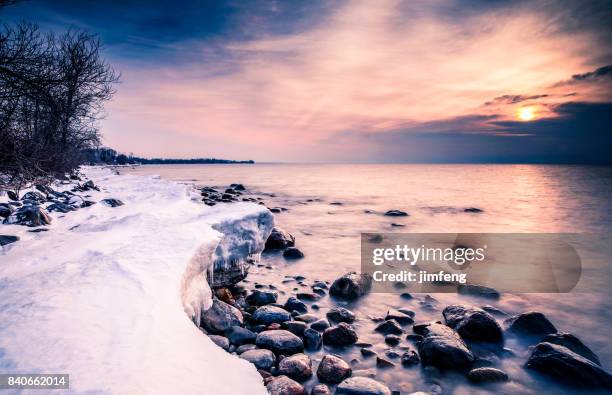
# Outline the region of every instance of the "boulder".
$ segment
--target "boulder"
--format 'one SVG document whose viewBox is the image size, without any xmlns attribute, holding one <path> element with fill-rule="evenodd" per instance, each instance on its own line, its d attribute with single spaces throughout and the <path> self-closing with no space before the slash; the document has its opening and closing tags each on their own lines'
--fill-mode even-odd
<svg viewBox="0 0 612 395">
<path fill-rule="evenodd" d="M 230 343 L 236 346 L 240 346 L 245 344 L 254 343 L 256 338 L 257 334 L 245 328 L 238 326 L 233 326 L 225 332 L 225 336 L 229 339 Z"/>
<path fill-rule="evenodd" d="M 268 349 L 278 354 L 290 355 L 302 352 L 304 348 L 304 344 L 300 338 L 294 334 L 286 330 L 266 330 L 258 334 L 256 340 L 256 345 L 261 348 Z"/>
<path fill-rule="evenodd" d="M 549 321 L 545 315 L 539 312 L 533 312 L 533 311 L 510 317 L 504 322 L 507 326 L 507 330 L 508 332 L 520 335 L 536 337 L 543 337 L 546 335 L 556 333 L 557 330 L 553 324 Z"/>
<path fill-rule="evenodd" d="M 15 210 L 12 205 L 4 203 L 0 203 L 0 217 L 5 218 L 9 217 Z"/>
<path fill-rule="evenodd" d="M 492 299 L 496 300 L 500 298 L 500 293 L 496 290 L 492 288 L 480 285 L 470 284 L 460 284 L 457 288 L 457 293 L 467 295 L 478 296 L 484 298 Z"/>
<path fill-rule="evenodd" d="M 317 301 L 321 299 L 321 297 L 320 295 L 313 292 L 312 293 L 308 292 L 304 292 L 302 293 L 297 293 L 297 295 L 296 295 L 299 300 L 308 301 Z"/>
<path fill-rule="evenodd" d="M 302 385 L 286 376 L 279 376 L 273 378 L 266 386 L 269 395 L 305 395 L 306 393 Z"/>
<path fill-rule="evenodd" d="M 384 340 L 386 344 L 387 344 L 391 346 L 395 346 L 399 344 L 401 339 L 398 336 L 394 335 L 386 335 Z"/>
<path fill-rule="evenodd" d="M 323 334 L 323 341 L 325 345 L 338 346 L 347 346 L 355 343 L 358 339 L 357 333 L 349 324 L 345 323 L 340 323 L 337 325 L 332 327 L 325 330 Z"/>
<path fill-rule="evenodd" d="M 13 243 L 20 240 L 21 239 L 17 236 L 7 235 L 0 235 L 0 247 L 3 246 Z"/>
<path fill-rule="evenodd" d="M 365 377 L 351 377 L 342 381 L 337 387 L 335 393 L 337 395 L 391 395 L 392 393 L 386 385 L 373 379 Z"/>
<path fill-rule="evenodd" d="M 243 352 L 239 357 L 248 361 L 255 365 L 258 369 L 269 370 L 275 365 L 276 359 L 274 353 L 266 349 L 254 349 Z"/>
<path fill-rule="evenodd" d="M 21 200 L 28 200 L 35 201 L 41 203 L 45 202 L 47 200 L 46 196 L 37 191 L 31 191 L 29 192 L 28 192 L 23 195 Z"/>
<path fill-rule="evenodd" d="M 256 349 L 256 345 L 254 344 L 243 344 L 243 345 L 236 347 L 236 354 L 240 355 L 241 354 L 244 352 L 254 349 Z"/>
<path fill-rule="evenodd" d="M 67 213 L 71 211 L 73 211 L 76 209 L 72 206 L 67 204 L 61 203 L 54 203 L 46 207 L 46 209 L 50 212 L 54 212 Z"/>
<path fill-rule="evenodd" d="M 280 361 L 278 365 L 278 373 L 281 375 L 285 375 L 297 381 L 304 381 L 312 376 L 312 363 L 310 357 L 302 353 L 299 353 L 285 358 Z"/>
<path fill-rule="evenodd" d="M 201 318 L 201 326 L 208 331 L 215 333 L 222 333 L 235 326 L 241 326 L 243 323 L 243 317 L 241 312 L 236 308 L 215 298 L 211 307 L 202 313 Z"/>
<path fill-rule="evenodd" d="M 313 322 L 318 320 L 318 317 L 316 315 L 312 314 L 303 314 L 295 316 L 295 320 L 304 322 L 309 323 Z"/>
<path fill-rule="evenodd" d="M 302 251 L 295 247 L 287 247 L 283 252 L 283 257 L 286 259 L 292 260 L 304 258 L 304 255 Z"/>
<path fill-rule="evenodd" d="M 405 212 L 400 210 L 395 210 L 395 209 L 393 210 L 389 210 L 383 215 L 388 216 L 397 217 L 404 216 L 408 216 L 408 213 Z"/>
<path fill-rule="evenodd" d="M 504 372 L 498 369 L 490 367 L 482 367 L 470 370 L 467 376 L 468 379 L 473 382 L 480 383 L 501 382 L 508 381 L 508 375 Z"/>
<path fill-rule="evenodd" d="M 332 395 L 330 388 L 323 384 L 316 384 L 311 390 L 310 395 Z"/>
<path fill-rule="evenodd" d="M 420 363 L 420 359 L 418 354 L 413 350 L 412 350 L 405 352 L 401 357 L 401 362 L 403 366 L 408 367 L 416 365 Z"/>
<path fill-rule="evenodd" d="M 13 191 L 8 190 L 7 192 L 6 190 L 7 195 L 10 200 L 15 201 L 19 200 L 18 194 Z"/>
<path fill-rule="evenodd" d="M 595 363 L 563 346 L 544 342 L 536 345 L 532 351 L 525 365 L 525 368 L 534 370 L 547 375 L 555 377 L 560 381 L 565 383 L 574 385 L 581 388 L 604 388 L 612 391 L 612 376 Z"/>
<path fill-rule="evenodd" d="M 304 330 L 303 336 L 305 349 L 311 351 L 316 351 L 321 347 L 322 343 L 322 334 L 314 329 L 308 328 Z"/>
<path fill-rule="evenodd" d="M 229 341 L 226 337 L 218 335 L 208 335 L 208 336 L 213 342 L 214 343 L 221 348 L 227 351 L 229 349 L 230 345 Z"/>
<path fill-rule="evenodd" d="M 278 295 L 276 292 L 256 290 L 254 290 L 251 294 L 246 297 L 246 302 L 252 305 L 259 306 L 267 305 L 273 303 L 277 302 Z"/>
<path fill-rule="evenodd" d="M 257 323 L 265 325 L 269 325 L 273 323 L 281 323 L 291 320 L 291 314 L 287 311 L 282 308 L 272 305 L 267 305 L 258 308 L 253 314 L 253 318 L 255 319 Z"/>
<path fill-rule="evenodd" d="M 545 336 L 542 341 L 543 342 L 560 345 L 566 347 L 571 351 L 584 357 L 585 358 L 590 360 L 598 365 L 601 365 L 600 361 L 597 355 L 589 348 L 585 345 L 575 336 L 571 334 L 567 333 L 556 333 Z"/>
<path fill-rule="evenodd" d="M 467 207 L 469 208 L 465 208 L 463 211 L 467 213 L 481 213 L 485 211 L 479 208 L 473 207 Z"/>
<path fill-rule="evenodd" d="M 51 218 L 43 209 L 38 206 L 23 206 L 4 220 L 3 223 L 6 224 L 11 224 L 22 225 L 30 227 L 34 227 L 46 225 L 50 224 L 52 220 Z"/>
<path fill-rule="evenodd" d="M 322 332 L 329 328 L 330 326 L 329 322 L 325 319 L 320 319 L 310 324 L 310 326 L 311 328 L 320 332 Z"/>
<path fill-rule="evenodd" d="M 329 320 L 336 323 L 344 322 L 347 323 L 351 323 L 355 321 L 355 314 L 351 311 L 345 308 L 341 307 L 333 307 L 328 311 L 326 315 Z"/>
<path fill-rule="evenodd" d="M 395 366 L 395 364 L 381 357 L 377 356 L 376 359 L 376 367 L 384 369 L 385 368 L 390 368 Z"/>
<path fill-rule="evenodd" d="M 399 335 L 403 333 L 403 331 L 400 325 L 394 320 L 385 320 L 377 325 L 375 328 L 375 331 L 383 334 L 386 335 L 392 334 Z"/>
<path fill-rule="evenodd" d="M 100 202 L 104 205 L 110 207 L 116 207 L 124 205 L 124 204 L 121 200 L 113 198 L 105 198 L 107 199 L 102 199 Z"/>
<path fill-rule="evenodd" d="M 317 369 L 316 374 L 320 381 L 327 383 L 336 384 L 351 376 L 352 370 L 348 363 L 341 358 L 337 356 L 329 354 L 326 354 L 322 359 Z"/>
<path fill-rule="evenodd" d="M 303 302 L 292 296 L 292 297 L 288 298 L 284 306 L 286 310 L 291 312 L 296 311 L 303 314 L 307 312 L 307 306 Z"/>
<path fill-rule="evenodd" d="M 280 228 L 274 227 L 265 244 L 265 250 L 274 250 L 283 249 L 294 246 L 295 242 L 295 237 Z"/>
<path fill-rule="evenodd" d="M 287 330 L 296 335 L 302 337 L 307 327 L 307 324 L 303 322 L 299 321 L 289 321 L 282 323 L 282 328 Z"/>
<path fill-rule="evenodd" d="M 413 318 L 414 317 L 397 310 L 389 310 L 386 315 L 385 320 L 394 320 L 400 324 L 403 325 L 408 325 L 413 323 L 414 322 Z"/>
<path fill-rule="evenodd" d="M 442 313 L 448 326 L 456 330 L 463 339 L 476 342 L 486 342 L 499 343 L 503 342 L 503 333 L 501 328 L 494 318 L 489 314 L 483 310 L 478 308 L 474 308 L 458 305 L 446 306 Z"/>
<path fill-rule="evenodd" d="M 330 295 L 339 298 L 350 300 L 354 300 L 366 294 L 370 290 L 372 282 L 372 277 L 367 274 L 358 274 L 355 272 L 350 272 L 335 280 L 330 288 Z"/>
<path fill-rule="evenodd" d="M 436 323 L 430 323 L 419 325 L 414 327 L 415 332 L 424 336 L 424 339 L 418 345 L 418 350 L 421 361 L 425 365 L 430 365 L 444 369 L 460 369 L 469 367 L 474 360 L 474 356 L 462 339 L 454 330 L 444 325 Z"/>
</svg>

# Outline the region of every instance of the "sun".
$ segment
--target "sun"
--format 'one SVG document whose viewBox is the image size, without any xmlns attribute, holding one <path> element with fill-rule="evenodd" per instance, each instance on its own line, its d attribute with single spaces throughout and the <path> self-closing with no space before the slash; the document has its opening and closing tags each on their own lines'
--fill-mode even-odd
<svg viewBox="0 0 612 395">
<path fill-rule="evenodd" d="M 535 119 L 536 114 L 535 107 L 531 106 L 527 106 L 529 107 L 523 107 L 519 108 L 517 112 L 517 116 L 520 120 L 525 121 L 530 121 L 534 119 Z"/>
</svg>

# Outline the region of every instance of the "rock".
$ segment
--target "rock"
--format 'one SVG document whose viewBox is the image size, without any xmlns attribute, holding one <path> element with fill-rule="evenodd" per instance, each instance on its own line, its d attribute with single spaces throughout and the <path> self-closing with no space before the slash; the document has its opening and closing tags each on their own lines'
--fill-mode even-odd
<svg viewBox="0 0 612 395">
<path fill-rule="evenodd" d="M 408 367 L 416 365 L 420 363 L 420 359 L 418 354 L 415 351 L 411 350 L 406 352 L 401 356 L 401 362 L 403 366 Z"/>
<path fill-rule="evenodd" d="M 394 363 L 378 356 L 376 358 L 376 366 L 379 368 L 388 368 L 393 367 L 396 365 Z"/>
<path fill-rule="evenodd" d="M 314 329 L 306 328 L 303 335 L 305 349 L 310 351 L 314 351 L 318 350 L 321 346 L 322 342 L 322 334 Z"/>
<path fill-rule="evenodd" d="M 238 326 L 233 326 L 225 332 L 225 335 L 228 339 L 231 344 L 238 346 L 244 345 L 245 344 L 254 343 L 256 338 L 257 334 L 245 328 Z"/>
<path fill-rule="evenodd" d="M 7 192 L 6 190 L 7 196 L 10 200 L 15 201 L 19 200 L 18 194 L 13 191 L 8 190 Z"/>
<path fill-rule="evenodd" d="M 308 310 L 306 304 L 299 300 L 295 297 L 291 296 L 293 297 L 288 298 L 284 306 L 286 310 L 291 312 L 296 311 L 300 313 L 306 313 Z"/>
<path fill-rule="evenodd" d="M 375 331 L 376 331 L 385 335 L 393 334 L 398 335 L 402 334 L 404 332 L 403 331 L 400 325 L 394 320 L 387 320 L 382 322 L 375 327 Z"/>
<path fill-rule="evenodd" d="M 470 370 L 467 376 L 469 380 L 473 382 L 480 383 L 501 382 L 508 381 L 508 375 L 504 372 L 498 369 L 489 367 L 483 367 Z"/>
<path fill-rule="evenodd" d="M 4 246 L 15 242 L 20 240 L 21 239 L 17 236 L 7 235 L 0 235 L 0 246 Z"/>
<path fill-rule="evenodd" d="M 467 346 L 458 334 L 450 328 L 444 325 L 436 323 L 428 323 L 430 324 L 415 325 L 414 331 L 426 337 L 418 345 L 418 349 L 419 355 L 423 364 L 435 366 L 439 368 L 460 369 L 468 366 L 474 361 L 474 356 Z"/>
<path fill-rule="evenodd" d="M 330 327 L 330 326 L 329 322 L 325 319 L 321 319 L 314 322 L 310 325 L 311 328 L 320 332 L 322 332 L 328 328 Z"/>
<path fill-rule="evenodd" d="M 211 307 L 201 315 L 201 326 L 208 331 L 215 333 L 222 333 L 234 326 L 241 326 L 243 323 L 243 317 L 241 312 L 236 308 L 218 299 L 213 299 L 213 303 Z"/>
<path fill-rule="evenodd" d="M 256 349 L 256 345 L 254 344 L 244 344 L 242 345 L 237 347 L 236 349 L 236 353 L 239 355 L 247 351 L 251 350 Z"/>
<path fill-rule="evenodd" d="M 243 184 L 238 183 L 234 183 L 229 186 L 232 188 L 236 191 L 245 191 L 246 189 Z"/>
<path fill-rule="evenodd" d="M 229 289 L 224 287 L 225 288 L 220 288 L 214 289 L 214 293 L 216 297 L 224 302 L 234 306 L 236 305 L 236 302 L 230 290 Z"/>
<path fill-rule="evenodd" d="M 350 272 L 335 280 L 330 288 L 330 295 L 339 298 L 354 300 L 366 294 L 370 290 L 372 282 L 372 277 L 367 274 L 358 274 L 355 272 Z"/>
<path fill-rule="evenodd" d="M 279 376 L 274 378 L 267 384 L 266 388 L 269 394 L 270 395 L 305 395 L 306 393 L 302 385 L 293 380 L 286 376 Z"/>
<path fill-rule="evenodd" d="M 410 293 L 404 292 L 405 293 L 401 293 L 400 296 L 402 299 L 409 300 L 413 299 L 413 297 Z"/>
<path fill-rule="evenodd" d="M 312 314 L 301 314 L 303 315 L 299 315 L 295 316 L 295 320 L 304 322 L 309 323 L 316 321 L 318 318 L 316 315 Z"/>
<path fill-rule="evenodd" d="M 28 192 L 23 195 L 21 200 L 29 200 L 41 203 L 45 202 L 47 200 L 46 196 L 42 195 L 40 192 L 36 191 L 32 191 Z"/>
<path fill-rule="evenodd" d="M 457 288 L 457 292 L 460 294 L 478 296 L 485 298 L 491 299 L 495 299 L 495 300 L 500 298 L 500 293 L 496 290 L 492 288 L 480 285 L 470 284 L 460 284 Z"/>
<path fill-rule="evenodd" d="M 498 343 L 503 342 L 503 336 L 502 329 L 493 317 L 482 309 L 476 308 L 471 308 L 459 305 L 446 306 L 442 313 L 448 326 L 456 330 L 463 339 L 478 342 L 487 342 Z"/>
<path fill-rule="evenodd" d="M 291 317 L 290 313 L 282 308 L 275 306 L 271 305 L 267 305 L 258 308 L 253 314 L 253 318 L 255 319 L 257 323 L 265 325 L 269 325 L 273 323 L 282 323 L 286 321 L 290 321 Z"/>
<path fill-rule="evenodd" d="M 386 315 L 385 320 L 394 320 L 400 324 L 402 325 L 406 325 L 411 324 L 414 322 L 413 317 L 402 312 L 397 310 L 389 310 Z"/>
<path fill-rule="evenodd" d="M 483 310 L 492 315 L 499 316 L 507 317 L 510 315 L 509 314 L 493 306 L 486 305 L 481 307 Z"/>
<path fill-rule="evenodd" d="M 46 225 L 50 224 L 52 220 L 50 216 L 42 209 L 38 206 L 23 206 L 4 220 L 3 223 L 6 224 L 11 224 L 22 225 L 30 227 L 34 227 Z"/>
<path fill-rule="evenodd" d="M 336 389 L 335 395 L 392 395 L 392 393 L 386 385 L 373 379 L 365 377 L 352 377 L 346 379 L 339 384 Z"/>
<path fill-rule="evenodd" d="M 563 346 L 544 342 L 536 345 L 526 363 L 524 368 L 535 370 L 541 373 L 555 377 L 563 382 L 585 388 L 601 388 L 612 389 L 612 375 L 604 371 L 600 366 Z"/>
<path fill-rule="evenodd" d="M 275 292 L 255 290 L 251 294 L 246 297 L 246 302 L 252 305 L 259 306 L 266 305 L 277 302 L 278 294 Z"/>
<path fill-rule="evenodd" d="M 71 211 L 73 211 L 76 209 L 72 206 L 67 204 L 61 203 L 54 203 L 46 207 L 46 209 L 50 212 L 54 212 L 67 213 Z"/>
<path fill-rule="evenodd" d="M 408 213 L 405 212 L 400 210 L 389 210 L 383 215 L 388 216 L 396 217 L 403 216 L 408 216 Z"/>
<path fill-rule="evenodd" d="M 266 349 L 254 349 L 243 352 L 239 357 L 248 361 L 255 365 L 258 369 L 269 370 L 275 365 L 276 359 L 274 353 Z"/>
<path fill-rule="evenodd" d="M 481 209 L 473 207 L 468 207 L 470 208 L 466 208 L 462 211 L 469 213 L 481 213 L 485 211 Z"/>
<path fill-rule="evenodd" d="M 5 218 L 9 217 L 15 210 L 10 204 L 2 203 L 0 203 L 0 217 Z"/>
<path fill-rule="evenodd" d="M 345 308 L 341 307 L 334 307 L 328 311 L 326 315 L 329 320 L 333 322 L 338 323 L 342 322 L 351 323 L 355 321 L 355 314 L 349 310 Z"/>
<path fill-rule="evenodd" d="M 124 205 L 124 204 L 121 200 L 112 198 L 109 198 L 99 201 L 103 204 L 110 207 L 116 207 Z"/>
<path fill-rule="evenodd" d="M 549 343 L 563 346 L 567 348 L 571 351 L 588 359 L 598 365 L 601 365 L 600 361 L 597 355 L 590 349 L 585 345 L 575 336 L 571 334 L 567 333 L 556 333 L 545 336 L 542 341 Z"/>
<path fill-rule="evenodd" d="M 388 335 L 386 336 L 385 337 L 385 343 L 392 346 L 398 345 L 400 343 L 400 339 L 398 336 L 394 335 Z"/>
<path fill-rule="evenodd" d="M 261 348 L 268 349 L 278 354 L 290 355 L 302 352 L 304 348 L 304 344 L 300 338 L 294 334 L 286 330 L 267 330 L 258 334 L 256 340 L 256 345 Z"/>
<path fill-rule="evenodd" d="M 362 355 L 364 358 L 368 358 L 373 356 L 377 356 L 377 353 L 367 348 L 361 348 L 360 351 Z"/>
<path fill-rule="evenodd" d="M 515 334 L 536 337 L 540 337 L 557 332 L 557 330 L 551 322 L 547 319 L 545 315 L 539 312 L 529 312 L 511 317 L 504 322 L 507 326 L 507 331 Z"/>
<path fill-rule="evenodd" d="M 297 295 L 296 295 L 299 300 L 310 301 L 317 301 L 321 299 L 321 296 L 315 293 L 297 293 Z"/>
<path fill-rule="evenodd" d="M 310 395 L 332 395 L 332 393 L 329 388 L 326 385 L 322 384 L 316 384 L 312 389 L 310 393 Z"/>
<path fill-rule="evenodd" d="M 94 185 L 93 181 L 89 180 L 82 185 L 82 189 L 87 190 L 94 189 L 99 190 L 99 188 L 98 188 Z"/>
<path fill-rule="evenodd" d="M 341 358 L 337 356 L 329 354 L 326 354 L 322 359 L 319 365 L 316 373 L 320 381 L 333 384 L 339 383 L 346 378 L 350 377 L 352 370 L 348 363 Z"/>
<path fill-rule="evenodd" d="M 298 321 L 287 321 L 282 324 L 282 328 L 287 330 L 296 335 L 302 337 L 307 327 L 306 323 Z"/>
<path fill-rule="evenodd" d="M 304 258 L 304 255 L 302 251 L 295 247 L 287 247 L 283 252 L 283 258 L 291 260 Z"/>
<path fill-rule="evenodd" d="M 409 334 L 406 336 L 406 340 L 413 342 L 419 342 L 423 340 L 424 338 L 423 336 L 416 334 Z"/>
<path fill-rule="evenodd" d="M 338 346 L 347 346 L 355 343 L 359 339 L 355 331 L 349 324 L 345 323 L 340 323 L 337 325 L 332 327 L 325 330 L 323 334 L 323 341 L 325 345 Z"/>
<path fill-rule="evenodd" d="M 285 375 L 297 381 L 304 381 L 312 376 L 312 363 L 310 357 L 302 353 L 299 353 L 285 358 L 280 361 L 278 365 L 278 374 Z"/>
<path fill-rule="evenodd" d="M 229 350 L 230 345 L 229 340 L 225 337 L 217 335 L 208 335 L 208 336 L 216 345 L 225 350 Z"/>
<path fill-rule="evenodd" d="M 274 227 L 265 244 L 265 250 L 274 250 L 283 249 L 294 246 L 295 242 L 295 237 L 280 228 Z"/>
</svg>

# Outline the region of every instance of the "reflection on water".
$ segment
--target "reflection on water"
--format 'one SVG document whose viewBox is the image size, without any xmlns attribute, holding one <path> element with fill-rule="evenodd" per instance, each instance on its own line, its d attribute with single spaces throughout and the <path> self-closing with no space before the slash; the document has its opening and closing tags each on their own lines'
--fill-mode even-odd
<svg viewBox="0 0 612 395">
<path fill-rule="evenodd" d="M 198 185 L 224 186 L 237 182 L 245 184 L 249 190 L 275 194 L 266 199 L 268 207 L 281 206 L 290 210 L 276 215 L 276 223 L 295 235 L 297 245 L 307 257 L 289 264 L 278 254 L 265 255 L 263 259 L 275 269 L 254 268 L 249 276 L 250 283 L 273 284 L 286 294 L 282 301 L 299 285 L 292 283 L 281 284 L 285 276 L 304 275 L 310 285 L 315 280 L 332 281 L 344 272 L 360 270 L 360 232 L 369 232 L 546 233 L 588 233 L 609 235 L 612 230 L 612 168 L 568 166 L 500 165 L 293 165 L 257 164 L 253 165 L 184 165 L 144 166 L 128 172 L 139 174 L 157 174 L 169 179 L 192 182 Z M 408 302 L 395 294 L 371 294 L 348 306 L 361 317 L 356 324 L 361 341 L 375 343 L 374 349 L 383 356 L 388 348 L 380 335 L 372 331 L 374 324 L 367 316 L 383 316 L 389 308 L 405 307 L 417 311 L 416 321 L 441 320 L 441 311 L 446 305 L 460 303 L 478 305 L 491 304 L 510 314 L 536 310 L 544 312 L 559 330 L 575 334 L 598 354 L 606 371 L 612 370 L 612 348 L 609 341 L 612 303 L 606 293 L 537 294 L 503 294 L 499 301 L 488 301 L 457 294 L 434 294 L 436 301 L 423 306 L 423 294 Z M 510 338 L 505 344 L 516 353 L 516 357 L 500 359 L 499 364 L 513 380 L 495 389 L 508 393 L 560 392 L 564 390 L 522 369 L 528 351 L 525 346 Z M 353 370 L 371 369 L 378 379 L 393 383 L 392 388 L 407 392 L 426 389 L 424 372 L 419 368 L 405 369 L 400 366 L 386 370 L 375 370 L 375 361 L 362 359 L 356 347 L 343 352 L 348 360 L 358 359 Z M 470 393 L 476 390 L 461 377 L 448 374 L 443 377 L 444 388 L 454 388 L 454 393 Z M 390 209 L 398 209 L 410 213 L 407 217 L 386 217 L 381 214 Z M 582 258 L 610 260 L 608 256 L 596 256 L 598 252 L 580 251 Z M 598 287 L 605 286 L 606 277 L 587 272 Z M 322 314 L 332 303 L 327 297 L 319 302 Z M 483 209 L 484 213 L 467 213 L 462 210 L 472 207 Z M 582 284 L 581 289 L 589 289 L 589 284 Z"/>
</svg>

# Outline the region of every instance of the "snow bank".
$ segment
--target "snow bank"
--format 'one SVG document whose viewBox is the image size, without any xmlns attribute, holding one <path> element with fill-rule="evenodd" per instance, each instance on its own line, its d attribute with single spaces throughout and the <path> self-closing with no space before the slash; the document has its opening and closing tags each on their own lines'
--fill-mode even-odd
<svg viewBox="0 0 612 395">
<path fill-rule="evenodd" d="M 190 320 L 199 320 L 200 306 L 209 306 L 211 293 L 204 278 L 207 267 L 225 251 L 231 260 L 243 259 L 260 251 L 273 223 L 272 215 L 261 206 L 245 203 L 208 207 L 191 201 L 184 185 L 153 177 L 117 176 L 106 169 L 90 168 L 85 172 L 103 191 L 89 193 L 94 201 L 109 197 L 121 199 L 126 205 L 114 208 L 99 204 L 67 214 L 52 213 L 54 220 L 48 232 L 30 233 L 31 228 L 13 225 L 2 225 L 2 234 L 17 234 L 22 239 L 0 251 L 0 372 L 41 373 L 70 373 L 71 392 L 119 393 L 266 394 L 262 380 L 253 365 L 227 353 L 212 343 Z"/>
</svg>

